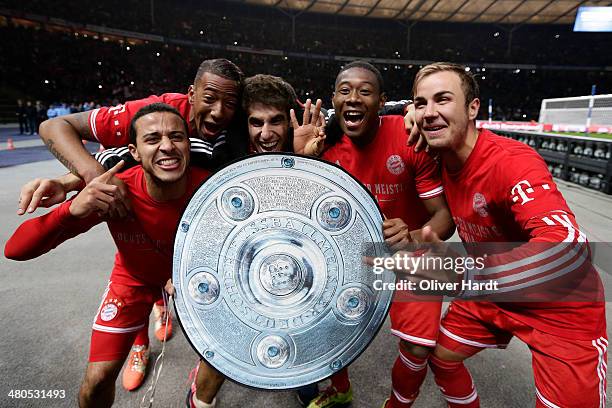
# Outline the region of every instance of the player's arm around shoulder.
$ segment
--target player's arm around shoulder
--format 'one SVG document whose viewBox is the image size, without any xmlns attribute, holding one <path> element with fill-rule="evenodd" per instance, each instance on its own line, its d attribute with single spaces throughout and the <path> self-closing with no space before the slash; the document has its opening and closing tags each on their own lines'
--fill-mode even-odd
<svg viewBox="0 0 612 408">
<path fill-rule="evenodd" d="M 401 142 L 406 154 L 407 159 L 412 163 L 416 189 L 419 197 L 431 217 L 422 227 L 429 226 L 436 235 L 442 240 L 448 239 L 455 233 L 455 225 L 453 221 L 451 213 L 446 201 L 440 173 L 440 166 L 438 161 L 427 152 L 423 151 L 416 152 L 411 148 Z M 413 236 L 414 240 L 418 242 L 422 241 L 421 230 L 415 230 Z"/>
<path fill-rule="evenodd" d="M 96 140 L 90 131 L 89 118 L 90 112 L 80 112 L 72 114 L 53 118 L 44 121 L 40 126 L 39 133 L 41 138 L 51 153 L 72 173 L 79 176 L 88 181 L 103 173 L 103 168 L 89 153 L 82 144 L 82 140 Z"/>
</svg>

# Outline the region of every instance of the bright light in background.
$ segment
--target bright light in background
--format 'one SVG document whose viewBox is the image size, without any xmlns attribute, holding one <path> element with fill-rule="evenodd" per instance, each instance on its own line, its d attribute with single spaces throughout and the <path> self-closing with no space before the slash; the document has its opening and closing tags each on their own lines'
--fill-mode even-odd
<svg viewBox="0 0 612 408">
<path fill-rule="evenodd" d="M 580 7 L 577 13 L 573 31 L 578 32 L 612 32 L 612 7 Z"/>
</svg>

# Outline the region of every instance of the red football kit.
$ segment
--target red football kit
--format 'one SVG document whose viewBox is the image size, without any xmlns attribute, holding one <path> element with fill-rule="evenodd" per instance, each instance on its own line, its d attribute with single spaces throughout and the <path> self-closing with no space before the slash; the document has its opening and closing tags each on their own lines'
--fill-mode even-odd
<svg viewBox="0 0 612 408">
<path fill-rule="evenodd" d="M 400 218 L 409 226 L 410 230 L 419 229 L 431 218 L 421 201 L 436 197 L 443 194 L 438 165 L 425 152 L 415 153 L 413 149 L 406 146 L 406 136 L 403 116 L 385 116 L 380 118 L 380 127 L 373 141 L 365 146 L 359 146 L 353 143 L 348 136 L 343 135 L 339 142 L 323 152 L 322 159 L 337 164 L 359 180 L 374 195 L 384 214 L 388 219 Z M 394 302 L 391 308 L 392 333 L 409 342 L 431 347 L 435 346 L 438 333 L 441 306 L 440 302 Z"/>
<path fill-rule="evenodd" d="M 94 322 L 89 361 L 107 361 L 123 359 L 128 353 L 138 331 L 148 324 L 148 317 L 154 302 L 161 299 L 164 285 L 171 277 L 173 248 L 176 229 L 183 210 L 192 194 L 209 174 L 206 170 L 191 167 L 187 171 L 187 191 L 180 199 L 162 202 L 154 201 L 147 192 L 142 166 L 137 166 L 116 175 L 128 186 L 133 217 L 119 220 L 111 219 L 106 221 L 118 249 L 109 282 Z M 72 216 L 69 211 L 71 201 L 67 201 L 43 216 L 28 220 L 20 226 L 6 244 L 5 253 L 7 257 L 17 259 L 31 259 L 49 251 L 68 239 L 86 231 L 105 220 L 94 214 L 82 219 Z"/>
<path fill-rule="evenodd" d="M 380 126 L 374 140 L 365 146 L 356 145 L 345 135 L 322 154 L 323 159 L 337 164 L 358 179 L 374 195 L 384 215 L 388 218 L 401 218 L 411 230 L 420 229 L 431 217 L 421 201 L 440 196 L 443 192 L 437 164 L 424 152 L 415 153 L 413 149 L 406 146 L 406 136 L 403 116 L 385 116 L 380 118 Z M 390 310 L 391 333 L 411 343 L 434 348 L 438 336 L 441 307 L 441 301 L 424 301 L 411 297 L 409 293 L 396 294 Z M 406 352 L 400 347 L 398 356 L 391 371 L 392 382 L 391 407 L 409 406 L 415 400 L 427 372 L 427 361 Z M 332 386 L 345 392 L 349 386 L 347 370 L 343 370 L 332 376 Z"/>
<path fill-rule="evenodd" d="M 188 95 L 177 93 L 167 93 L 159 96 L 153 95 L 143 99 L 130 101 L 118 105 L 113 107 L 103 107 L 92 110 L 89 114 L 89 125 L 91 133 L 104 147 L 114 147 L 127 146 L 129 143 L 129 129 L 131 120 L 136 113 L 142 108 L 153 103 L 165 103 L 175 108 L 188 123 L 190 135 L 194 132 L 189 121 L 189 117 L 191 110 L 191 106 L 188 100 Z"/>
<path fill-rule="evenodd" d="M 553 180 L 543 160 L 532 148 L 482 129 L 473 150 L 462 168 L 457 173 L 450 173 L 443 166 L 442 175 L 447 201 L 462 242 L 497 242 L 564 243 L 547 246 L 548 250 L 539 252 L 526 245 L 510 252 L 494 255 L 487 259 L 484 270 L 476 274 L 467 273 L 466 279 L 488 278 L 497 281 L 503 290 L 516 290 L 556 281 L 588 264 L 588 247 L 575 219 Z M 533 367 L 538 407 L 605 407 L 607 341 L 606 336 L 605 303 L 598 301 L 568 302 L 475 302 L 453 301 L 441 323 L 439 345 L 468 356 L 486 348 L 504 348 L 514 335 L 529 345 L 533 357 Z M 478 398 L 474 389 L 470 395 L 451 395 L 448 386 L 444 392 L 451 407 L 469 406 Z M 593 276 L 595 292 L 602 287 L 598 276 Z"/>
</svg>

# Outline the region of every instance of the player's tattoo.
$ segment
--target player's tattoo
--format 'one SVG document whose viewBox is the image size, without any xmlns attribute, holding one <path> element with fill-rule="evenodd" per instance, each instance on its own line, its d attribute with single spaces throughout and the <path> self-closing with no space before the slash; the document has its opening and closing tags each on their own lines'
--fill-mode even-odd
<svg viewBox="0 0 612 408">
<path fill-rule="evenodd" d="M 79 176 L 78 172 L 75 166 L 66 158 L 58 151 L 57 151 L 53 145 L 54 145 L 54 141 L 50 139 L 49 139 L 45 141 L 45 143 L 49 151 L 74 175 Z"/>
</svg>

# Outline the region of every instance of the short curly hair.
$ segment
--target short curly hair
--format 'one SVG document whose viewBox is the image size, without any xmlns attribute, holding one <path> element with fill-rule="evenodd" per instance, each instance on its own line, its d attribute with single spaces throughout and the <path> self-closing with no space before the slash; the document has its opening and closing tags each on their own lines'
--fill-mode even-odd
<svg viewBox="0 0 612 408">
<path fill-rule="evenodd" d="M 297 96 L 293 87 L 287 82 L 281 78 L 276 76 L 262 74 L 259 74 L 249 77 L 244 80 L 244 84 L 242 98 L 242 106 L 244 111 L 248 113 L 248 107 L 256 103 L 260 103 L 268 106 L 272 106 L 286 113 L 288 118 L 290 109 L 295 109 L 298 107 Z"/>
</svg>

